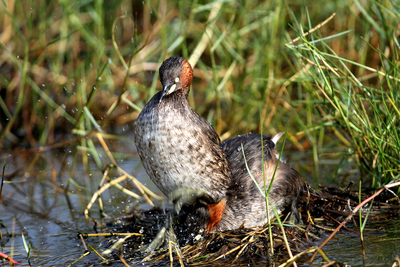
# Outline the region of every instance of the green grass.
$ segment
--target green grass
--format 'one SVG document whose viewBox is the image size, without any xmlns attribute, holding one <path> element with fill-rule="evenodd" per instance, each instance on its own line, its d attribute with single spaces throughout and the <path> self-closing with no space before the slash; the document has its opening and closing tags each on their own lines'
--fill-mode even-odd
<svg viewBox="0 0 400 267">
<path fill-rule="evenodd" d="M 158 80 L 158 65 L 171 55 L 181 55 L 195 62 L 195 80 L 189 98 L 192 108 L 211 122 L 224 140 L 250 131 L 262 132 L 273 135 L 288 128 L 288 138 L 296 150 L 309 152 L 314 163 L 319 163 L 321 154 L 343 154 L 343 160 L 338 168 L 354 160 L 371 186 L 380 186 L 400 178 L 398 121 L 400 116 L 398 87 L 399 79 L 399 33 L 400 9 L 395 0 L 359 2 L 338 0 L 329 2 L 287 1 L 220 1 L 214 2 L 192 1 L 116 1 L 111 3 L 99 1 L 9 1 L 0 1 L 0 122 L 0 149 L 8 151 L 20 147 L 49 147 L 67 139 L 77 141 L 76 151 L 83 163 L 94 159 L 99 169 L 110 162 L 100 157 L 93 132 L 115 133 L 119 128 L 131 126 L 141 108 L 160 87 Z M 199 54 L 198 61 L 192 54 Z M 325 22 L 334 13 L 334 17 Z"/>
<path fill-rule="evenodd" d="M 349 143 L 348 150 L 344 155 L 353 157 L 363 173 L 372 176 L 372 186 L 381 186 L 395 181 L 400 178 L 400 160 L 398 156 L 400 152 L 400 141 L 398 131 L 398 125 L 400 97 L 397 91 L 400 79 L 398 66 L 395 61 L 399 58 L 399 45 L 397 40 L 396 31 L 400 17 L 400 7 L 393 2 L 391 6 L 383 6 L 377 2 L 372 1 L 369 6 L 369 13 L 356 1 L 356 5 L 372 27 L 365 37 L 359 37 L 365 48 L 358 53 L 359 58 L 353 60 L 341 56 L 330 46 L 323 41 L 324 37 L 312 34 L 308 36 L 301 36 L 300 44 L 289 44 L 288 46 L 294 53 L 299 67 L 307 68 L 310 83 L 306 86 L 313 99 L 323 101 L 323 105 L 318 108 L 320 122 L 334 128 L 334 133 L 343 144 Z M 379 37 L 376 49 L 370 41 L 374 35 Z M 370 67 L 371 56 L 375 56 L 378 65 Z M 373 20 L 381 16 L 382 21 Z M 296 25 L 299 30 L 300 25 Z"/>
</svg>

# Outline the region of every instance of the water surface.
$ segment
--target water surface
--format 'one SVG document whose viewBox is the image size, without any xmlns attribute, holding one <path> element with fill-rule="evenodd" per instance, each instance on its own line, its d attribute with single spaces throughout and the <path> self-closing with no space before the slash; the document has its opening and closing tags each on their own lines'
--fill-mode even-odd
<svg viewBox="0 0 400 267">
<path fill-rule="evenodd" d="M 1 251 L 19 262 L 28 263 L 27 256 L 23 242 L 22 235 L 31 243 L 32 249 L 29 262 L 32 266 L 67 266 L 79 258 L 86 251 L 77 236 L 78 233 L 94 233 L 95 222 L 99 225 L 108 219 L 101 219 L 97 201 L 90 210 L 91 220 L 85 219 L 83 212 L 90 201 L 102 178 L 102 173 L 90 158 L 94 157 L 87 153 L 89 161 L 89 170 L 84 166 L 82 157 L 78 156 L 73 174 L 70 170 L 73 163 L 73 151 L 68 147 L 43 153 L 12 153 L 0 156 L 1 163 L 7 155 L 6 177 L 0 207 L 0 219 L 13 235 L 12 237 L 7 236 L 5 229 L 2 229 Z M 345 187 L 350 180 L 357 180 L 359 175 L 355 166 L 348 165 L 333 182 L 330 178 L 341 158 L 321 156 L 318 166 L 310 161 L 311 156 L 307 153 L 293 152 L 289 144 L 286 151 L 287 162 L 297 169 L 307 181 L 315 187 L 319 184 L 334 184 Z M 396 255 L 400 255 L 399 236 L 399 218 L 378 224 L 369 224 L 370 234 L 365 234 L 366 264 L 391 265 Z M 352 233 L 343 232 L 338 235 L 323 249 L 330 259 L 348 263 L 352 266 L 363 266 L 362 252 L 359 236 Z M 119 166 L 128 173 L 134 176 L 153 191 L 160 195 L 161 193 L 148 178 L 140 163 L 132 143 L 122 140 L 107 140 L 111 151 L 119 151 L 114 155 Z M 119 189 L 113 187 L 102 194 L 105 214 L 111 218 L 126 214 L 133 208 L 147 209 L 152 207 L 142 199 L 138 200 L 121 192 Z M 104 251 L 103 238 L 88 238 L 87 243 L 100 252 Z M 76 263 L 74 266 L 91 263 L 101 264 L 99 257 L 93 253 Z M 130 180 L 120 184 L 139 194 Z M 169 203 L 155 200 L 154 205 L 168 207 Z M 104 165 L 110 163 L 105 153 L 100 154 Z M 120 176 L 116 171 L 112 171 L 109 176 L 113 178 Z M 64 190 L 69 182 L 68 193 Z M 318 257 L 315 262 L 321 261 Z"/>
</svg>

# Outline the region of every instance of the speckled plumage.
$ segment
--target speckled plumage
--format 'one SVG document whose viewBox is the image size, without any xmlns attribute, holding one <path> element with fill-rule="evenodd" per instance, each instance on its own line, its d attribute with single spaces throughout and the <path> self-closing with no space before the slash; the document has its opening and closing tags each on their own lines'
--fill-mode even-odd
<svg viewBox="0 0 400 267">
<path fill-rule="evenodd" d="M 154 95 L 141 112 L 136 122 L 134 133 L 136 146 L 143 165 L 150 178 L 167 197 L 175 190 L 184 188 L 204 191 L 213 201 L 222 204 L 222 209 L 217 206 L 212 209 L 212 205 L 196 205 L 191 221 L 203 222 L 211 221 L 215 217 L 222 217 L 210 228 L 219 231 L 235 229 L 242 225 L 250 227 L 266 223 L 267 217 L 265 200 L 248 173 L 243 158 L 240 144 L 242 143 L 249 167 L 256 180 L 263 186 L 261 150 L 261 139 L 259 134 L 249 134 L 237 137 L 220 144 L 220 139 L 211 124 L 191 109 L 186 99 L 193 76 L 191 67 L 185 59 L 177 57 L 173 57 L 166 60 L 160 68 L 160 78 L 163 90 Z M 298 173 L 288 165 L 281 162 L 277 171 L 273 187 L 270 194 L 271 203 L 275 205 L 279 213 L 292 203 L 298 196 L 302 185 L 302 181 Z M 275 143 L 268 137 L 264 137 L 264 157 L 265 173 L 268 186 L 277 162 Z M 190 212 L 195 206 L 186 206 L 185 210 Z M 203 218 L 193 219 L 194 214 Z M 221 216 L 217 212 L 223 212 Z"/>
<path fill-rule="evenodd" d="M 262 189 L 264 189 L 264 181 L 262 169 L 262 158 L 261 135 L 250 133 L 225 141 L 221 146 L 226 155 L 231 167 L 232 177 L 231 183 L 228 189 L 226 208 L 225 212 L 216 230 L 236 229 L 244 222 L 244 227 L 251 227 L 265 224 L 267 220 L 266 202 L 264 197 L 259 190 L 248 173 L 243 156 L 241 145 L 243 143 L 243 149 L 248 166 L 252 174 Z M 286 208 L 299 196 L 303 183 L 299 174 L 286 163 L 280 161 L 269 196 L 271 204 L 275 205 L 276 209 L 280 213 Z M 271 137 L 263 136 L 264 166 L 266 185 L 267 189 L 272 178 L 279 156 Z M 271 207 L 269 213 L 272 219 L 274 215 Z"/>
<path fill-rule="evenodd" d="M 217 134 L 209 123 L 203 118 L 191 109 L 186 99 L 189 90 L 188 86 L 185 90 L 179 90 L 169 95 L 164 95 L 160 102 L 163 91 L 158 92 L 148 103 L 142 111 L 137 119 L 134 132 L 135 138 L 135 143 L 143 165 L 150 178 L 160 189 L 166 195 L 179 188 L 188 188 L 202 190 L 208 194 L 214 201 L 218 201 L 225 196 L 231 174 L 229 165 L 224 153 L 219 146 L 220 140 Z M 163 85 L 170 84 L 168 77 L 173 77 L 172 81 L 178 76 L 182 80 L 180 72 L 175 69 L 171 70 L 170 61 L 167 61 L 167 65 L 163 65 L 160 69 L 160 75 Z"/>
</svg>

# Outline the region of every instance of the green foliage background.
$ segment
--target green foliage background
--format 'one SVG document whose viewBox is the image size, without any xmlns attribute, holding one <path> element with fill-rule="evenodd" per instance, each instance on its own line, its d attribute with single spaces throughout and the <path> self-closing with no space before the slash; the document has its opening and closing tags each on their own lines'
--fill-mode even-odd
<svg viewBox="0 0 400 267">
<path fill-rule="evenodd" d="M 216 1 L 171 1 L 161 0 L 139 1 L 27 1 L 1 0 L 0 7 L 0 148 L 3 152 L 27 148 L 52 148 L 75 143 L 75 153 L 85 159 L 85 150 L 96 154 L 94 133 L 121 133 L 119 129 L 131 126 L 143 106 L 160 87 L 158 80 L 158 65 L 172 54 L 187 57 L 195 68 L 195 78 L 189 100 L 193 108 L 212 123 L 223 140 L 250 131 L 263 132 L 272 135 L 288 128 L 288 137 L 296 150 L 309 152 L 314 163 L 318 163 L 321 154 L 342 154 L 341 167 L 354 160 L 363 174 L 367 174 L 374 187 L 398 180 L 400 176 L 399 102 L 399 64 L 400 6 L 395 0 L 375 1 Z M 102 162 L 98 157 L 94 157 L 100 169 Z"/>
</svg>

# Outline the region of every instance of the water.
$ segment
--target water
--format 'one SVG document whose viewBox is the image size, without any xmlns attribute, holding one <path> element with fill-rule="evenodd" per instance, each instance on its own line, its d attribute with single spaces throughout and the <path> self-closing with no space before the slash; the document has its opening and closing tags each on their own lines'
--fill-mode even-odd
<svg viewBox="0 0 400 267">
<path fill-rule="evenodd" d="M 41 154 L 33 153 L 7 155 L 6 177 L 0 207 L 0 218 L 9 231 L 14 233 L 14 237 L 8 237 L 2 228 L 1 252 L 13 257 L 17 262 L 28 263 L 27 254 L 24 247 L 22 235 L 31 243 L 32 248 L 29 262 L 33 266 L 67 266 L 79 258 L 86 251 L 76 233 L 94 233 L 95 220 L 98 224 L 102 222 L 97 201 L 90 210 L 91 220 L 86 220 L 83 213 L 103 176 L 90 157 L 89 172 L 82 163 L 82 158 L 78 157 L 69 187 L 69 193 L 63 192 L 69 180 L 71 166 L 73 162 L 72 149 L 68 147 Z M 395 255 L 400 255 L 399 236 L 399 218 L 379 224 L 369 224 L 367 227 L 375 231 L 365 235 L 366 264 L 375 264 L 392 265 Z M 306 159 L 312 158 L 307 154 L 287 151 L 285 155 L 288 163 L 295 167 L 314 187 L 318 184 L 329 184 L 328 179 L 340 160 L 336 158 L 321 157 L 320 164 L 316 165 Z M 352 233 L 340 233 L 323 249 L 330 259 L 348 263 L 352 266 L 363 266 L 363 261 L 359 236 Z M 148 178 L 140 163 L 132 143 L 118 140 L 107 140 L 111 151 L 119 151 L 113 155 L 120 167 L 128 173 L 133 175 L 150 189 L 160 195 L 161 193 Z M 149 209 L 151 206 L 133 198 L 113 187 L 102 194 L 105 214 L 112 218 L 126 214 L 133 208 Z M 344 169 L 335 183 L 341 186 L 346 186 L 349 180 L 357 180 L 358 174 L 355 166 L 350 165 Z M 101 265 L 101 260 L 96 254 L 92 253 L 77 262 L 74 266 L 96 262 Z M 87 238 L 87 243 L 100 252 L 104 251 L 102 243 L 104 238 Z M 119 184 L 139 194 L 141 194 L 129 180 Z M 113 178 L 121 176 L 115 171 L 111 171 L 109 176 Z M 156 205 L 167 206 L 167 202 L 154 201 Z M 103 165 L 108 164 L 106 155 L 102 155 Z M 3 162 L 5 155 L 0 155 L 0 161 Z M 316 257 L 316 262 L 322 260 Z M 14 176 L 7 176 L 15 172 Z"/>
<path fill-rule="evenodd" d="M 393 264 L 395 256 L 400 254 L 400 237 L 399 233 L 400 229 L 400 222 L 397 218 L 397 221 L 390 221 L 383 223 L 370 223 L 364 237 L 365 255 L 365 263 L 369 266 L 390 266 Z M 347 233 L 340 233 L 328 243 L 330 244 L 323 249 L 328 256 L 330 260 L 335 260 L 339 262 L 346 263 L 352 266 L 363 266 L 363 262 L 362 249 L 359 235 Z"/>
</svg>

